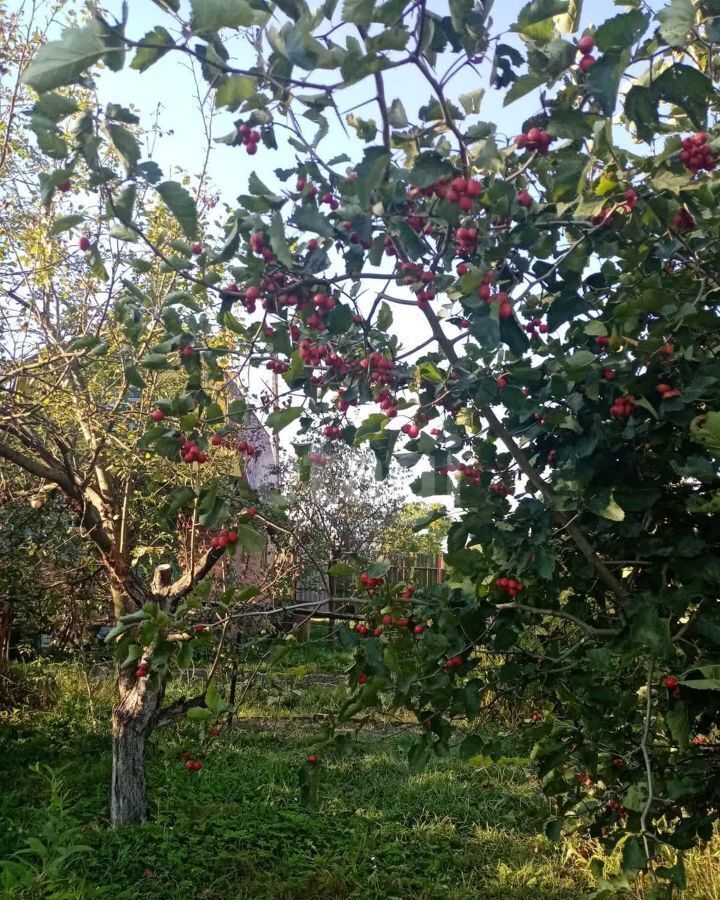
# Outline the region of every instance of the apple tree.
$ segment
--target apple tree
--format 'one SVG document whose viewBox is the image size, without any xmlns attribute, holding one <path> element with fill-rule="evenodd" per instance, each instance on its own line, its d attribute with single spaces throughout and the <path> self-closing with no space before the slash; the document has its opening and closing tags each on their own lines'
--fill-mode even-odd
<svg viewBox="0 0 720 900">
<path fill-rule="evenodd" d="M 108 294 L 107 327 L 127 346 L 144 348 L 132 377 L 147 412 L 159 404 L 146 370 L 167 369 L 188 381 L 158 407 L 165 417 L 143 439 L 169 466 L 201 453 L 211 424 L 222 430 L 229 414 L 202 386 L 232 351 L 243 350 L 242 366 L 268 368 L 284 380 L 287 404 L 269 414 L 270 428 L 294 427 L 297 452 L 312 465 L 327 443 L 370 444 L 383 478 L 394 455 L 416 467 L 418 495 L 453 494 L 457 512 L 448 539 L 449 582 L 421 596 L 385 584 L 382 562 L 358 579 L 367 605 L 366 624 L 347 634 L 358 650 L 346 719 L 369 707 L 407 706 L 424 727 L 410 759 L 415 766 L 449 749 L 454 718 L 474 718 L 492 694 L 530 692 L 537 707 L 532 757 L 554 808 L 548 831 L 555 836 L 582 829 L 623 856 L 621 876 L 596 871 L 605 892 L 622 890 L 632 875 L 650 869 L 656 898 L 684 885 L 681 851 L 710 834 L 718 811 L 717 751 L 720 615 L 715 594 L 720 556 L 717 524 L 720 374 L 716 358 L 718 214 L 715 199 L 718 3 L 673 0 L 657 11 L 641 0 L 628 0 L 614 16 L 586 28 L 581 0 L 533 0 L 501 10 L 488 1 L 454 0 L 431 11 L 424 2 L 262 3 L 251 0 L 162 0 L 155 28 L 138 35 L 126 10 L 119 22 L 101 13 L 41 48 L 23 79 L 37 94 L 34 122 L 56 165 L 43 181 L 47 201 L 68 186 L 99 201 L 97 263 L 112 268 L 118 252 L 171 271 L 185 298 L 168 317 L 130 288 Z M 195 198 L 144 159 L 122 101 L 85 113 L 65 108 L 68 86 L 87 91 L 102 61 L 111 73 L 127 64 L 149 77 L 188 59 L 198 63 L 242 165 L 256 168 L 217 240 L 201 235 Z M 113 567 L 124 608 L 139 617 L 167 591 L 176 600 L 189 591 L 193 576 L 150 595 L 103 537 L 99 550 Z M 506 105 L 533 97 L 535 110 L 508 136 L 481 115 L 483 92 L 500 92 Z M 140 196 L 158 196 L 185 234 L 172 248 L 149 230 Z M 0 452 L 22 466 L 34 444 L 18 422 Z M 393 314 L 412 315 L 420 340 L 402 342 L 392 326 Z M 84 507 L 89 535 L 102 536 L 101 497 Z M 402 87 L 408 78 L 425 86 L 427 101 L 410 110 Z M 337 155 L 338 115 L 350 106 L 348 153 Z M 493 757 L 493 745 L 470 735 L 461 744 L 464 754 Z M 60 458 L 32 461 L 39 477 L 60 478 Z M 105 237 L 117 229 L 138 239 L 117 249 Z M 87 447 L 93 466 L 102 470 L 106 443 Z M 172 623 L 152 608 L 158 634 Z M 216 559 L 212 552 L 199 565 L 198 576 Z M 284 163 L 271 172 L 276 147 Z M 243 50 L 228 39 L 247 36 Z"/>
</svg>

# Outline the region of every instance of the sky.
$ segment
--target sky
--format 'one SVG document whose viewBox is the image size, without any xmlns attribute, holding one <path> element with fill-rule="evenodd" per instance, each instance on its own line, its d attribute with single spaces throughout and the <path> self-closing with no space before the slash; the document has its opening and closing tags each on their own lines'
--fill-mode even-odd
<svg viewBox="0 0 720 900">
<path fill-rule="evenodd" d="M 145 127 L 155 122 L 158 136 L 152 143 L 152 156 L 168 178 L 199 174 L 205 162 L 206 146 L 197 95 L 206 92 L 206 84 L 188 56 L 170 53 L 143 74 L 127 67 L 119 73 L 107 72 L 98 77 L 98 92 L 102 102 L 117 102 L 135 107 Z M 286 143 L 273 152 L 260 145 L 257 155 L 250 158 L 241 147 L 230 147 L 213 141 L 207 169 L 211 193 L 219 194 L 218 221 L 222 221 L 223 202 L 233 205 L 236 197 L 245 192 L 248 178 L 253 169 L 272 190 L 287 187 L 277 180 L 272 170 L 292 165 L 295 153 Z M 451 83 L 448 94 L 451 99 L 465 92 L 486 87 L 478 119 L 496 124 L 499 145 L 520 131 L 523 120 L 538 110 L 538 100 L 535 92 L 503 108 L 503 92 L 488 87 L 489 65 L 484 64 L 480 78 L 468 67 Z M 431 93 L 423 80 L 408 67 L 385 74 L 387 101 L 401 99 L 411 120 L 418 107 L 427 101 Z M 175 35 L 178 24 L 151 0 L 130 0 L 127 34 L 136 40 L 160 23 Z M 393 306 L 394 332 L 400 335 L 406 349 L 430 336 L 422 313 L 412 306 Z M 363 145 L 350 128 L 350 139 L 330 114 L 330 130 L 318 149 L 327 158 L 347 151 L 356 158 Z M 622 3 L 610 0 L 585 0 L 579 33 L 628 8 Z M 492 34 L 506 31 L 524 4 L 518 0 L 494 0 Z M 373 80 L 367 78 L 362 84 L 337 93 L 339 110 L 346 111 L 374 95 L 367 91 Z M 249 68 L 254 63 L 254 51 L 242 36 L 228 38 L 227 45 L 233 64 Z M 237 114 L 222 110 L 212 116 L 213 139 L 232 132 Z M 359 117 L 380 119 L 375 101 L 354 110 Z M 447 3 L 442 0 L 429 0 L 428 9 L 447 15 Z M 121 0 L 106 0 L 103 7 L 116 15 L 120 14 Z M 522 49 L 522 42 L 514 34 L 506 34 L 502 39 Z M 189 0 L 182 0 L 181 12 L 186 20 L 190 18 Z M 321 82 L 326 73 L 316 71 L 307 77 Z M 22 5 L 23 0 L 10 0 L 9 10 Z M 50 32 L 49 38 L 59 37 L 59 25 Z M 665 6 L 664 0 L 652 0 L 655 7 Z M 451 336 L 458 333 L 454 326 L 446 326 Z M 402 296 L 401 289 L 393 288 L 395 296 Z M 316 127 L 309 123 L 309 136 Z M 441 63 L 437 68 L 441 73 L 446 67 Z M 335 35 L 341 45 L 345 38 Z M 374 282 L 365 282 L 371 290 Z"/>
</svg>

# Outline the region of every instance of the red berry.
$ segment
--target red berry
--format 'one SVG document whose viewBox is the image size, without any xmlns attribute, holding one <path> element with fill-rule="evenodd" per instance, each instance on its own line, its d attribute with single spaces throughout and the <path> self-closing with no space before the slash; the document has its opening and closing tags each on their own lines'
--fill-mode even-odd
<svg viewBox="0 0 720 900">
<path fill-rule="evenodd" d="M 210 735 L 214 737 L 219 735 L 220 733 L 220 728 L 217 726 L 213 726 L 210 730 Z"/>
<path fill-rule="evenodd" d="M 363 684 L 368 681 L 368 676 L 366 672 L 361 672 L 358 676 L 358 682 L 359 684 Z"/>
<path fill-rule="evenodd" d="M 91 245 L 89 239 L 85 236 L 81 236 L 78 241 L 78 246 L 81 251 L 85 252 L 89 250 Z"/>
<path fill-rule="evenodd" d="M 312 765 L 316 765 L 318 762 L 318 756 L 315 754 L 309 754 L 306 761 Z"/>
<path fill-rule="evenodd" d="M 159 409 L 155 409 L 150 416 L 151 419 L 156 422 L 160 422 L 164 420 L 165 416 L 164 412 Z"/>
<path fill-rule="evenodd" d="M 201 770 L 202 768 L 202 762 L 199 760 L 195 760 L 192 765 L 193 770 L 197 772 Z"/>
<path fill-rule="evenodd" d="M 594 39 L 589 35 L 583 35 L 578 42 L 578 51 L 584 55 L 590 54 L 593 50 L 595 46 Z"/>
<path fill-rule="evenodd" d="M 605 336 L 597 336 L 595 341 L 597 346 L 603 347 L 607 347 L 610 343 L 609 337 Z"/>
<path fill-rule="evenodd" d="M 249 518 L 253 518 L 256 514 L 256 509 L 253 507 L 248 507 L 245 511 L 245 516 Z"/>
<path fill-rule="evenodd" d="M 516 198 L 519 205 L 524 208 L 530 208 L 533 204 L 533 200 L 531 195 L 524 189 L 519 191 Z"/>
<path fill-rule="evenodd" d="M 58 183 L 57 188 L 61 193 L 66 193 L 70 191 L 72 187 L 72 184 L 69 178 Z"/>
<path fill-rule="evenodd" d="M 203 253 L 203 247 L 200 243 L 196 243 L 194 244 L 193 244 L 191 249 L 193 254 L 195 255 L 199 255 Z"/>
<path fill-rule="evenodd" d="M 393 624 L 393 619 L 392 615 L 388 614 L 387 614 L 382 617 L 381 621 L 384 626 L 389 626 Z"/>
<path fill-rule="evenodd" d="M 582 73 L 585 73 L 596 64 L 597 60 L 591 55 L 586 55 L 581 58 L 579 63 L 579 67 Z"/>
<path fill-rule="evenodd" d="M 673 676 L 668 676 L 664 681 L 664 685 L 667 689 L 671 690 L 676 688 L 679 683 L 677 678 Z"/>
</svg>

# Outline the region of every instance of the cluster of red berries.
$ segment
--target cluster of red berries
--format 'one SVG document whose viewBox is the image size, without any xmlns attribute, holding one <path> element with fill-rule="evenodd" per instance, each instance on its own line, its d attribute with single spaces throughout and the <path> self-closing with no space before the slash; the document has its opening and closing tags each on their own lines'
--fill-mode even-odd
<svg viewBox="0 0 720 900">
<path fill-rule="evenodd" d="M 548 325 L 542 322 L 542 320 L 538 318 L 534 318 L 525 325 L 525 329 L 531 338 L 538 338 L 540 334 L 544 334 L 548 333 L 549 329 Z"/>
<path fill-rule="evenodd" d="M 310 198 L 315 197 L 318 193 L 318 189 L 315 185 L 310 184 L 303 178 L 299 178 L 296 183 L 296 190 L 300 193 L 302 193 L 305 198 Z"/>
<path fill-rule="evenodd" d="M 243 439 L 238 443 L 237 451 L 245 455 L 249 458 L 259 456 L 261 451 L 257 448 L 253 447 L 247 440 Z"/>
<path fill-rule="evenodd" d="M 456 255 L 463 256 L 471 255 L 475 250 L 478 237 L 478 229 L 473 227 L 460 226 L 456 231 L 455 235 L 457 243 L 456 248 Z M 458 274 L 462 275 L 467 273 L 468 269 L 464 264 L 459 264 L 457 268 Z"/>
<path fill-rule="evenodd" d="M 183 753 L 183 757 L 185 758 L 184 767 L 188 772 L 199 772 L 202 768 L 202 762 L 198 759 L 192 759 L 192 754 L 190 750 L 185 750 Z"/>
<path fill-rule="evenodd" d="M 437 470 L 438 474 L 443 475 L 456 472 L 460 473 L 462 478 L 474 484 L 478 484 L 481 477 L 481 472 L 474 465 L 470 465 L 463 463 L 451 464 L 447 466 L 440 466 Z"/>
<path fill-rule="evenodd" d="M 715 168 L 716 162 L 712 149 L 707 143 L 707 134 L 703 132 L 698 132 L 693 135 L 683 139 L 681 144 L 682 148 L 680 155 L 681 162 L 694 174 L 703 169 L 709 171 Z"/>
<path fill-rule="evenodd" d="M 628 811 L 618 800 L 612 799 L 607 802 L 607 809 L 613 811 L 617 812 L 618 816 L 622 817 L 626 817 L 628 815 Z"/>
<path fill-rule="evenodd" d="M 593 782 L 588 774 L 581 770 L 576 774 L 576 780 L 581 784 L 587 787 L 593 786 Z"/>
<path fill-rule="evenodd" d="M 673 217 L 673 228 L 679 233 L 686 233 L 693 230 L 695 227 L 695 220 L 691 213 L 681 206 L 675 213 Z"/>
<path fill-rule="evenodd" d="M 461 657 L 458 655 L 450 657 L 442 668 L 443 673 L 449 673 L 452 668 L 458 668 L 462 667 L 463 662 Z"/>
<path fill-rule="evenodd" d="M 265 234 L 261 232 L 253 232 L 251 235 L 249 240 L 251 252 L 257 255 L 261 255 L 266 261 L 270 261 L 275 258 L 275 254 L 267 243 Z"/>
<path fill-rule="evenodd" d="M 189 464 L 193 463 L 204 464 L 207 460 L 207 454 L 201 450 L 199 446 L 189 439 L 182 439 L 180 443 L 180 449 L 182 461 Z"/>
<path fill-rule="evenodd" d="M 489 273 L 484 276 L 482 284 L 477 290 L 477 296 L 485 302 L 494 302 L 499 304 L 499 314 L 501 318 L 507 318 L 512 316 L 513 311 L 509 296 L 506 291 L 498 290 L 493 293 L 492 282 L 494 278 L 494 273 Z"/>
<path fill-rule="evenodd" d="M 620 419 L 626 419 L 631 417 L 636 409 L 635 398 L 633 395 L 625 395 L 627 396 L 617 398 L 614 402 L 610 410 L 610 414 L 615 418 Z"/>
<path fill-rule="evenodd" d="M 374 401 L 379 404 L 380 408 L 388 418 L 394 418 L 397 414 L 397 410 L 396 406 L 397 400 L 388 389 L 384 388 L 374 395 Z"/>
<path fill-rule="evenodd" d="M 142 661 L 137 667 L 135 672 L 136 678 L 143 678 L 147 676 L 149 672 L 150 668 L 149 663 Z"/>
<path fill-rule="evenodd" d="M 550 144 L 554 139 L 547 131 L 534 127 L 525 132 L 518 135 L 515 139 L 515 143 L 518 149 L 526 149 L 536 152 L 541 155 L 547 154 Z"/>
<path fill-rule="evenodd" d="M 511 493 L 511 489 L 507 486 L 501 482 L 493 482 L 490 486 L 491 491 L 498 496 L 503 498 L 507 496 Z"/>
<path fill-rule="evenodd" d="M 502 577 L 495 580 L 495 585 L 502 591 L 510 596 L 515 596 L 519 593 L 524 590 L 524 585 L 511 578 Z"/>
<path fill-rule="evenodd" d="M 673 389 L 670 385 L 663 383 L 656 385 L 656 390 L 661 396 L 662 400 L 675 398 L 681 396 L 681 392 L 677 389 Z"/>
<path fill-rule="evenodd" d="M 236 544 L 238 540 L 238 536 L 237 532 L 223 529 L 218 536 L 214 536 L 211 540 L 211 547 L 214 549 L 223 549 L 230 545 Z"/>
<path fill-rule="evenodd" d="M 276 374 L 282 374 L 288 371 L 290 367 L 289 364 L 280 360 L 270 360 L 266 362 L 266 368 L 270 371 Z"/>
<path fill-rule="evenodd" d="M 420 429 L 419 426 L 413 423 L 407 423 L 401 427 L 401 431 L 405 434 L 412 439 L 414 439 L 418 437 L 420 433 Z"/>
<path fill-rule="evenodd" d="M 261 138 L 260 132 L 254 129 L 251 129 L 247 124 L 242 124 L 237 127 L 238 136 L 240 137 L 248 155 L 255 155 L 257 152 L 257 146 Z"/>
<path fill-rule="evenodd" d="M 312 451 L 308 454 L 308 458 L 310 462 L 316 465 L 325 465 L 328 461 L 328 456 Z"/>
<path fill-rule="evenodd" d="M 329 440 L 338 440 L 342 439 L 343 435 L 343 429 L 339 426 L 335 425 L 331 425 L 325 427 L 323 431 L 324 436 Z"/>
<path fill-rule="evenodd" d="M 367 572 L 363 572 L 360 577 L 360 581 L 363 586 L 369 589 L 374 589 L 385 584 L 385 579 L 381 577 L 377 578 L 370 576 Z"/>
<path fill-rule="evenodd" d="M 328 356 L 329 350 L 326 344 L 315 344 L 311 341 L 307 339 L 302 339 L 299 344 L 299 353 L 304 363 L 313 367 L 318 365 Z"/>
<path fill-rule="evenodd" d="M 591 55 L 595 47 L 593 38 L 588 35 L 584 35 L 578 42 L 577 49 L 582 56 L 578 64 L 580 69 L 583 74 L 587 72 L 597 62 L 596 58 Z"/>
<path fill-rule="evenodd" d="M 331 210 L 335 211 L 339 208 L 340 204 L 338 200 L 334 196 L 331 192 L 327 192 L 322 195 L 321 199 L 321 203 L 329 205 Z"/>
<path fill-rule="evenodd" d="M 360 367 L 367 370 L 368 378 L 378 384 L 383 384 L 390 385 L 395 383 L 395 377 L 393 373 L 395 366 L 394 360 L 385 356 L 378 351 L 374 351 L 366 358 L 360 361 Z"/>
<path fill-rule="evenodd" d="M 434 196 L 454 204 L 462 211 L 467 212 L 471 210 L 476 199 L 483 194 L 483 184 L 479 181 L 458 176 L 448 181 L 441 181 L 424 188 L 411 188 L 407 196 L 412 200 L 420 196 L 427 197 Z"/>
</svg>

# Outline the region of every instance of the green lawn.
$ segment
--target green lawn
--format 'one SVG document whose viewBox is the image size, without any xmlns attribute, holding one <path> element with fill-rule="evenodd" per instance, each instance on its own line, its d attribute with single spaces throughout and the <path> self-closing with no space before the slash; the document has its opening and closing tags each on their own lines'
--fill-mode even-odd
<svg viewBox="0 0 720 900">
<path fill-rule="evenodd" d="M 382 724 L 363 733 L 353 756 L 322 759 L 319 774 L 319 808 L 312 812 L 301 805 L 298 775 L 316 728 L 308 714 L 341 701 L 342 685 L 319 682 L 312 670 L 322 668 L 307 648 L 300 648 L 262 690 L 271 700 L 263 708 L 260 689 L 250 697 L 245 718 L 229 733 L 198 746 L 196 728 L 190 724 L 155 735 L 149 750 L 150 820 L 141 827 L 111 831 L 106 825 L 110 760 L 106 722 L 108 685 L 97 684 L 94 731 L 80 680 L 73 691 L 68 683 L 54 710 L 0 718 L 0 859 L 7 858 L 30 838 L 39 838 L 50 847 L 44 866 L 37 855 L 27 857 L 37 874 L 32 888 L 6 890 L 2 897 L 229 899 L 238 900 L 313 900 L 323 898 L 423 898 L 507 900 L 559 900 L 582 897 L 589 885 L 586 861 L 572 851 L 558 849 L 542 836 L 547 804 L 524 770 L 515 766 L 477 768 L 451 757 L 414 776 L 407 770 L 407 749 L 412 739 L 407 730 Z M 697 877 L 706 893 L 694 893 L 695 900 L 714 900 L 720 893 L 707 879 L 717 879 L 717 856 L 699 855 Z M 187 774 L 180 754 L 188 747 L 204 760 L 201 774 Z M 322 651 L 323 672 L 341 670 L 344 661 L 340 652 Z M 64 864 L 61 848 L 86 846 Z M 518 735 L 507 734 L 508 755 L 517 754 Z M 37 762 L 51 767 L 56 776 L 32 768 Z"/>
</svg>

